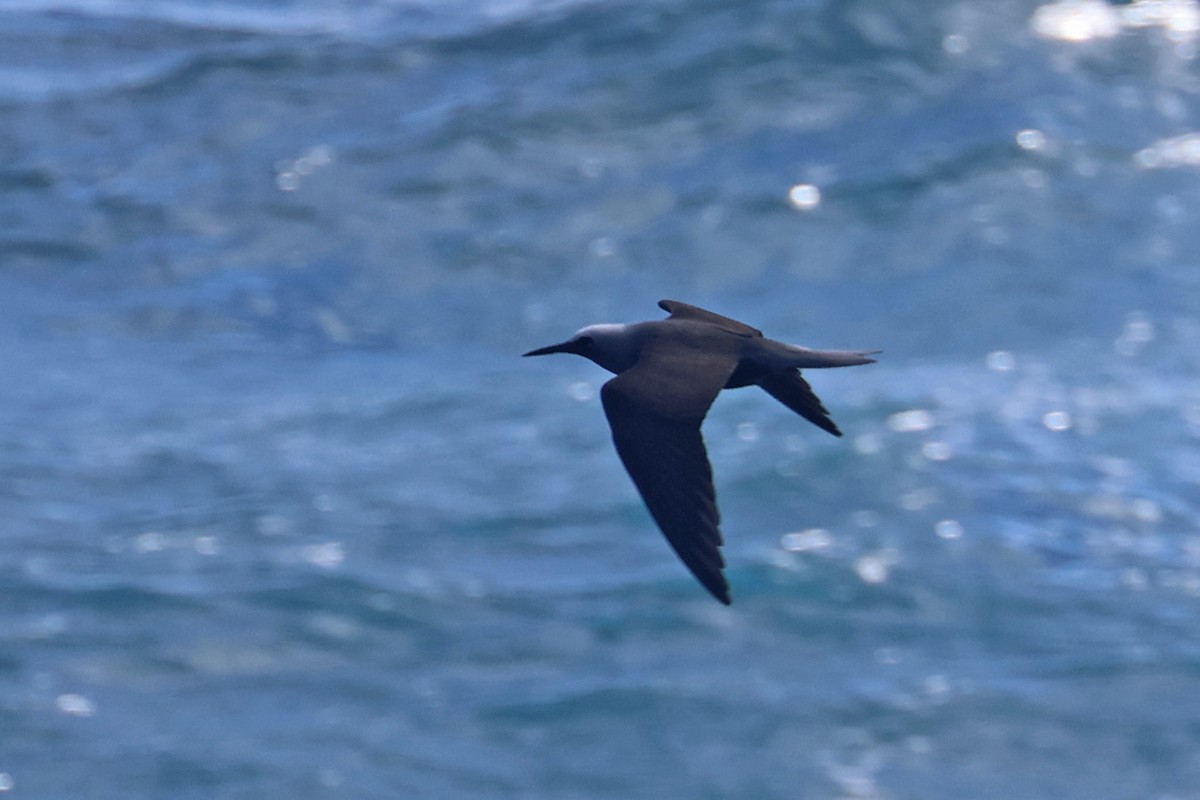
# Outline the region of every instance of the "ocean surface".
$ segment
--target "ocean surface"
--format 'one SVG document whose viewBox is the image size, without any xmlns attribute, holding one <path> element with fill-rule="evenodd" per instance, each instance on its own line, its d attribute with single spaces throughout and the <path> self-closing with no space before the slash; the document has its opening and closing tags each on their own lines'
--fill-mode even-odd
<svg viewBox="0 0 1200 800">
<path fill-rule="evenodd" d="M 1200 3 L 953 0 L 471 0 L 0 0 L 0 798 L 252 798 L 968 800 L 1198 800 L 1200 784 Z M 752 388 L 722 394 L 704 425 L 723 513 L 733 606 L 716 604 L 672 555 L 617 461 L 597 395 L 606 373 L 581 358 L 520 359 L 590 323 L 658 319 L 660 297 L 694 302 L 809 347 L 884 350 L 877 365 L 805 373 L 847 435 L 834 439 Z"/>
</svg>

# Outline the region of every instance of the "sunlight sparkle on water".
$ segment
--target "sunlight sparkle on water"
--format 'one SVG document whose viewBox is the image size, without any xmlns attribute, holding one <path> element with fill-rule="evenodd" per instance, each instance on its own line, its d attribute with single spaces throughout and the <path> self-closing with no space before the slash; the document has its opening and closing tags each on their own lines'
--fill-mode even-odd
<svg viewBox="0 0 1200 800">
<path fill-rule="evenodd" d="M 1149 524 L 1154 524 L 1162 521 L 1162 511 L 1158 503 L 1149 498 L 1136 498 L 1130 502 L 1130 511 L 1132 516 L 1138 521 Z"/>
<path fill-rule="evenodd" d="M 882 450 L 883 444 L 878 435 L 868 433 L 856 437 L 853 444 L 855 451 L 862 455 L 873 455 L 878 453 Z"/>
<path fill-rule="evenodd" d="M 886 548 L 859 557 L 855 562 L 854 568 L 862 581 L 872 584 L 880 584 L 887 580 L 890 570 L 898 561 L 898 554 L 893 550 Z"/>
<path fill-rule="evenodd" d="M 1015 369 L 1015 359 L 1011 353 L 1007 351 L 999 350 L 988 354 L 986 358 L 986 363 L 989 369 L 999 372 L 1007 372 Z"/>
<path fill-rule="evenodd" d="M 299 189 L 303 178 L 310 176 L 318 169 L 329 166 L 334 161 L 335 153 L 332 147 L 322 144 L 311 148 L 294 160 L 285 160 L 276 164 L 276 186 L 279 190 L 289 192 Z"/>
<path fill-rule="evenodd" d="M 960 55 L 964 53 L 968 50 L 970 45 L 969 40 L 964 36 L 956 33 L 945 36 L 942 41 L 942 46 L 945 52 L 952 55 Z"/>
<path fill-rule="evenodd" d="M 1177 136 L 1158 140 L 1136 152 L 1133 158 L 1137 165 L 1145 169 L 1156 169 L 1200 166 L 1200 133 L 1188 133 Z"/>
<path fill-rule="evenodd" d="M 77 693 L 67 693 L 58 696 L 56 700 L 56 707 L 63 713 L 71 716 L 90 717 L 94 715 L 96 711 L 95 704 L 89 699 Z"/>
<path fill-rule="evenodd" d="M 952 686 L 948 678 L 942 674 L 933 674 L 926 677 L 923 683 L 923 689 L 927 697 L 932 701 L 936 703 L 942 703 L 947 701 L 952 690 Z"/>
<path fill-rule="evenodd" d="M 1114 345 L 1114 349 L 1120 356 L 1131 357 L 1136 356 L 1144 346 L 1154 340 L 1156 333 L 1153 323 L 1141 314 L 1134 314 L 1128 319 Z"/>
<path fill-rule="evenodd" d="M 755 423 L 749 422 L 738 423 L 736 435 L 738 439 L 745 442 L 756 442 L 760 437 L 760 432 L 759 428 Z"/>
<path fill-rule="evenodd" d="M 154 531 L 151 531 L 140 534 L 135 541 L 135 547 L 138 552 L 145 553 L 162 551 L 165 546 L 165 538 L 161 533 Z"/>
<path fill-rule="evenodd" d="M 1044 149 L 1047 143 L 1047 139 L 1044 133 L 1035 129 L 1025 129 L 1020 131 L 1016 135 L 1016 142 L 1018 146 L 1025 150 L 1035 152 Z"/>
<path fill-rule="evenodd" d="M 824 549 L 833 544 L 833 538 L 827 530 L 819 528 L 814 528 L 786 534 L 781 538 L 781 544 L 784 549 L 790 552 L 800 552 Z"/>
<path fill-rule="evenodd" d="M 1048 429 L 1055 432 L 1062 432 L 1070 429 L 1073 423 L 1070 413 L 1064 410 L 1056 410 L 1045 413 L 1042 420 L 1044 426 Z"/>
<path fill-rule="evenodd" d="M 818 206 L 821 200 L 820 190 L 817 186 L 810 184 L 798 184 L 791 187 L 788 193 L 788 197 L 791 204 L 799 210 L 804 211 L 812 210 Z"/>
<path fill-rule="evenodd" d="M 922 409 L 912 409 L 906 411 L 895 413 L 888 418 L 888 425 L 894 431 L 903 433 L 912 432 L 919 432 L 927 430 L 934 425 L 934 418 L 929 411 Z"/>
<path fill-rule="evenodd" d="M 342 563 L 345 559 L 345 550 L 342 542 L 332 541 L 319 544 L 308 545 L 302 548 L 301 555 L 304 560 L 319 567 L 326 569 L 333 569 Z"/>
<path fill-rule="evenodd" d="M 949 460 L 953 455 L 953 450 L 949 443 L 942 441 L 930 441 L 922 445 L 922 453 L 925 458 L 931 461 L 939 462 Z"/>
<path fill-rule="evenodd" d="M 1101 38 L 1115 37 L 1121 30 L 1120 17 L 1114 8 L 1101 0 L 1062 0 L 1062 2 L 1048 4 L 1037 8 L 1032 17 L 1030 24 L 1035 34 L 1044 38 L 1075 42 L 1083 42 Z"/>
<path fill-rule="evenodd" d="M 942 520 L 935 524 L 934 529 L 936 535 L 943 539 L 950 540 L 960 539 L 963 534 L 963 530 L 962 526 L 957 520 L 951 519 Z"/>
<path fill-rule="evenodd" d="M 901 495 L 899 502 L 899 506 L 906 511 L 919 511 L 937 502 L 939 498 L 939 494 L 937 489 L 933 487 L 924 487 L 911 490 Z"/>
<path fill-rule="evenodd" d="M 1034 33 L 1044 38 L 1073 42 L 1084 42 L 1117 36 L 1123 29 L 1162 28 L 1169 40 L 1176 43 L 1185 43 L 1195 38 L 1200 31 L 1200 5 L 1194 0 L 1137 0 L 1125 5 L 1116 5 L 1098 0 L 1061 0 L 1039 7 L 1033 14 L 1030 25 Z"/>
<path fill-rule="evenodd" d="M 1162 27 L 1173 41 L 1180 42 L 1196 36 L 1200 31 L 1200 5 L 1194 0 L 1138 0 L 1120 9 L 1122 21 L 1128 28 L 1153 27 Z"/>
</svg>

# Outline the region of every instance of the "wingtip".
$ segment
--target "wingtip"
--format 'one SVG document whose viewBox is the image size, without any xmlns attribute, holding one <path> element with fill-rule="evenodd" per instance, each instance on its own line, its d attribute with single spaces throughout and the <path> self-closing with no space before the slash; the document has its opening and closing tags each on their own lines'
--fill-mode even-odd
<svg viewBox="0 0 1200 800">
<path fill-rule="evenodd" d="M 729 586 L 726 582 L 724 585 L 712 586 L 706 586 L 714 597 L 725 606 L 732 605 L 732 600 Z"/>
</svg>

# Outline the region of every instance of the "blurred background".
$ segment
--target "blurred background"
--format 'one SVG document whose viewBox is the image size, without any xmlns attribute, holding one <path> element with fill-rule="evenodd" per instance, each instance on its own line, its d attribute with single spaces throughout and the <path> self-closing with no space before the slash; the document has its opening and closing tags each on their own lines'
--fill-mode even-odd
<svg viewBox="0 0 1200 800">
<path fill-rule="evenodd" d="M 0 793 L 22 798 L 998 798 L 1200 799 L 1200 378 L 1200 64 L 1197 2 L 804 0 L 447 0 L 0 0 Z M 614 455 L 596 393 L 607 375 L 584 359 L 519 359 L 589 323 L 655 319 L 660 297 L 694 302 L 805 346 L 884 350 L 878 365 L 807 374 L 847 436 L 832 438 L 753 389 L 722 395 L 704 427 L 722 505 L 734 606 L 722 608 L 697 585 L 661 539 Z"/>
</svg>

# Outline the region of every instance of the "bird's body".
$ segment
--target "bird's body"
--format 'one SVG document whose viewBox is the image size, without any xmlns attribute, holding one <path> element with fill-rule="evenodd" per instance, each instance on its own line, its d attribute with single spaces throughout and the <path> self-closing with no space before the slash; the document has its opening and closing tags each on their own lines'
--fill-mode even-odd
<svg viewBox="0 0 1200 800">
<path fill-rule="evenodd" d="M 817 351 L 769 339 L 748 325 L 685 303 L 663 300 L 658 305 L 670 314 L 669 319 L 624 325 L 605 324 L 585 327 L 567 342 L 527 352 L 526 356 L 564 352 L 582 355 L 617 375 L 602 386 L 601 396 L 618 454 L 659 527 L 679 557 L 705 587 L 723 603 L 731 603 L 720 547 L 722 542 L 711 469 L 699 427 L 720 390 L 757 385 L 797 413 L 835 436 L 841 433 L 798 369 L 871 364 L 870 351 Z"/>
</svg>

